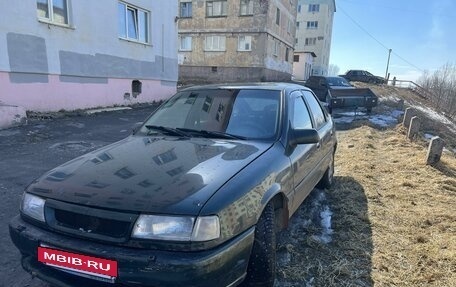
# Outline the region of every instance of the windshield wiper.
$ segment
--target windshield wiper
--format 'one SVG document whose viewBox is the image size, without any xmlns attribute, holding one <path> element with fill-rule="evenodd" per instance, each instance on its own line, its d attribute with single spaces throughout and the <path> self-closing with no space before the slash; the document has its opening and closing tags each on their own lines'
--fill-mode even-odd
<svg viewBox="0 0 456 287">
<path fill-rule="evenodd" d="M 217 131 L 198 130 L 183 128 L 175 128 L 178 130 L 188 132 L 186 133 L 196 134 L 203 137 L 213 137 L 227 139 L 235 139 L 244 140 L 247 138 L 245 137 L 231 134 L 223 132 Z"/>
<path fill-rule="evenodd" d="M 150 130 L 155 130 L 167 133 L 170 135 L 179 136 L 188 137 L 190 136 L 186 133 L 177 129 L 168 127 L 151 125 L 146 125 L 145 127 Z"/>
</svg>

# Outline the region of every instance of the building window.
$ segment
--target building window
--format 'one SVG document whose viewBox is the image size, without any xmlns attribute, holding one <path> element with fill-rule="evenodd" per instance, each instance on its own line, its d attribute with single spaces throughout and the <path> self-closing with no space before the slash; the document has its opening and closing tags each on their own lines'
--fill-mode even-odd
<svg viewBox="0 0 456 287">
<path fill-rule="evenodd" d="M 308 46 L 312 45 L 316 45 L 316 38 L 306 38 L 305 41 L 305 45 Z"/>
<path fill-rule="evenodd" d="M 299 62 L 300 60 L 300 55 L 294 55 L 293 60 L 295 62 Z"/>
<path fill-rule="evenodd" d="M 307 24 L 307 29 L 317 29 L 318 27 L 318 21 L 308 21 Z"/>
<path fill-rule="evenodd" d="M 157 155 L 153 157 L 154 162 L 158 165 L 161 165 L 166 164 L 173 161 L 177 159 L 177 155 L 175 154 L 174 149 L 171 149 L 167 151 Z"/>
<path fill-rule="evenodd" d="M 239 36 L 238 45 L 238 51 L 251 51 L 251 46 L 252 36 Z"/>
<path fill-rule="evenodd" d="M 240 5 L 240 15 L 253 15 L 253 0 L 241 0 Z"/>
<path fill-rule="evenodd" d="M 308 12 L 319 12 L 319 9 L 320 5 L 318 4 L 310 4 L 308 10 Z"/>
<path fill-rule="evenodd" d="M 289 49 L 290 48 L 286 47 L 285 52 L 285 62 L 288 62 L 289 60 Z"/>
<path fill-rule="evenodd" d="M 180 17 L 184 18 L 188 18 L 192 17 L 192 2 L 181 2 L 180 5 Z"/>
<path fill-rule="evenodd" d="M 297 8 L 297 12 L 300 13 L 301 11 L 301 5 L 298 5 Z"/>
<path fill-rule="evenodd" d="M 280 10 L 281 9 L 277 8 L 276 13 L 276 24 L 279 25 L 280 25 Z"/>
<path fill-rule="evenodd" d="M 119 37 L 125 39 L 145 43 L 149 43 L 149 12 L 134 6 L 132 6 L 123 2 L 118 2 L 118 13 L 119 21 L 118 25 L 119 29 Z"/>
<path fill-rule="evenodd" d="M 279 45 L 278 41 L 274 41 L 273 51 L 273 55 L 276 56 L 278 55 Z"/>
<path fill-rule="evenodd" d="M 292 23 L 291 20 L 288 20 L 287 33 L 290 34 L 291 34 L 292 27 Z"/>
<path fill-rule="evenodd" d="M 179 41 L 180 41 L 179 46 L 179 50 L 182 51 L 191 51 L 192 49 L 192 37 L 190 36 L 180 36 Z"/>
<path fill-rule="evenodd" d="M 301 22 L 296 22 L 296 28 L 299 29 L 300 23 Z"/>
<path fill-rule="evenodd" d="M 69 25 L 68 8 L 68 0 L 37 0 L 37 14 L 38 18 L 47 21 L 58 24 Z"/>
<path fill-rule="evenodd" d="M 227 2 L 226 0 L 224 1 L 210 1 L 206 2 L 206 15 L 207 17 L 211 17 L 226 16 L 227 14 Z"/>
<path fill-rule="evenodd" d="M 225 47 L 226 37 L 224 36 L 206 36 L 205 41 L 205 51 L 225 51 Z"/>
</svg>

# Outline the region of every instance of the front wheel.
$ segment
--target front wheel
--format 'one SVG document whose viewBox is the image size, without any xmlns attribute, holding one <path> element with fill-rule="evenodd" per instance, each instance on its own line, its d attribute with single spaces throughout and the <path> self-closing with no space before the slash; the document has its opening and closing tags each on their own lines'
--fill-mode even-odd
<svg viewBox="0 0 456 287">
<path fill-rule="evenodd" d="M 257 223 L 255 230 L 255 237 L 251 255 L 249 261 L 246 278 L 241 286 L 245 286 L 271 287 L 274 285 L 276 265 L 276 244 L 275 221 L 274 206 L 270 201 L 266 206 Z"/>
</svg>

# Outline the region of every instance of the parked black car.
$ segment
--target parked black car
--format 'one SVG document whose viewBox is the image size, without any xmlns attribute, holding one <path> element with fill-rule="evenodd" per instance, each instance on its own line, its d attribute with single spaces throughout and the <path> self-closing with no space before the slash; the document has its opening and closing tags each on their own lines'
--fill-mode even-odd
<svg viewBox="0 0 456 287">
<path fill-rule="evenodd" d="M 331 89 L 355 89 L 345 78 L 339 77 L 312 76 L 311 75 L 304 85 L 309 88 L 313 91 L 320 101 L 324 102 L 327 100 L 328 90 Z"/>
<path fill-rule="evenodd" d="M 310 90 L 299 85 L 280 83 L 264 84 L 199 86 L 182 90 L 159 107 L 130 137 L 72 160 L 48 172 L 30 184 L 24 192 L 19 215 L 9 223 L 10 236 L 22 255 L 22 268 L 55 286 L 106 286 L 120 285 L 128 286 L 235 286 L 242 282 L 250 285 L 273 286 L 275 273 L 275 253 L 276 231 L 287 226 L 288 220 L 315 186 L 329 187 L 333 180 L 335 150 L 337 145 L 333 121 Z"/>
<path fill-rule="evenodd" d="M 348 70 L 345 75 L 339 75 L 342 77 L 348 80 L 349 81 L 356 81 L 370 83 L 379 84 L 383 84 L 387 81 L 382 77 L 376 76 L 372 74 L 367 71 L 361 70 Z"/>
</svg>

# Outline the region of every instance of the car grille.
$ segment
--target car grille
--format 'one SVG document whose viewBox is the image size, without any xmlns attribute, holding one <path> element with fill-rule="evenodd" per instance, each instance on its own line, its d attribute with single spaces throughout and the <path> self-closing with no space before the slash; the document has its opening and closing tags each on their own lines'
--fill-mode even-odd
<svg viewBox="0 0 456 287">
<path fill-rule="evenodd" d="M 126 242 L 129 238 L 133 226 L 136 220 L 138 215 L 83 206 L 65 203 L 53 200 L 46 200 L 45 212 L 46 222 L 48 226 L 57 231 L 74 234 L 80 237 L 90 238 L 104 241 L 115 242 Z"/>
</svg>

